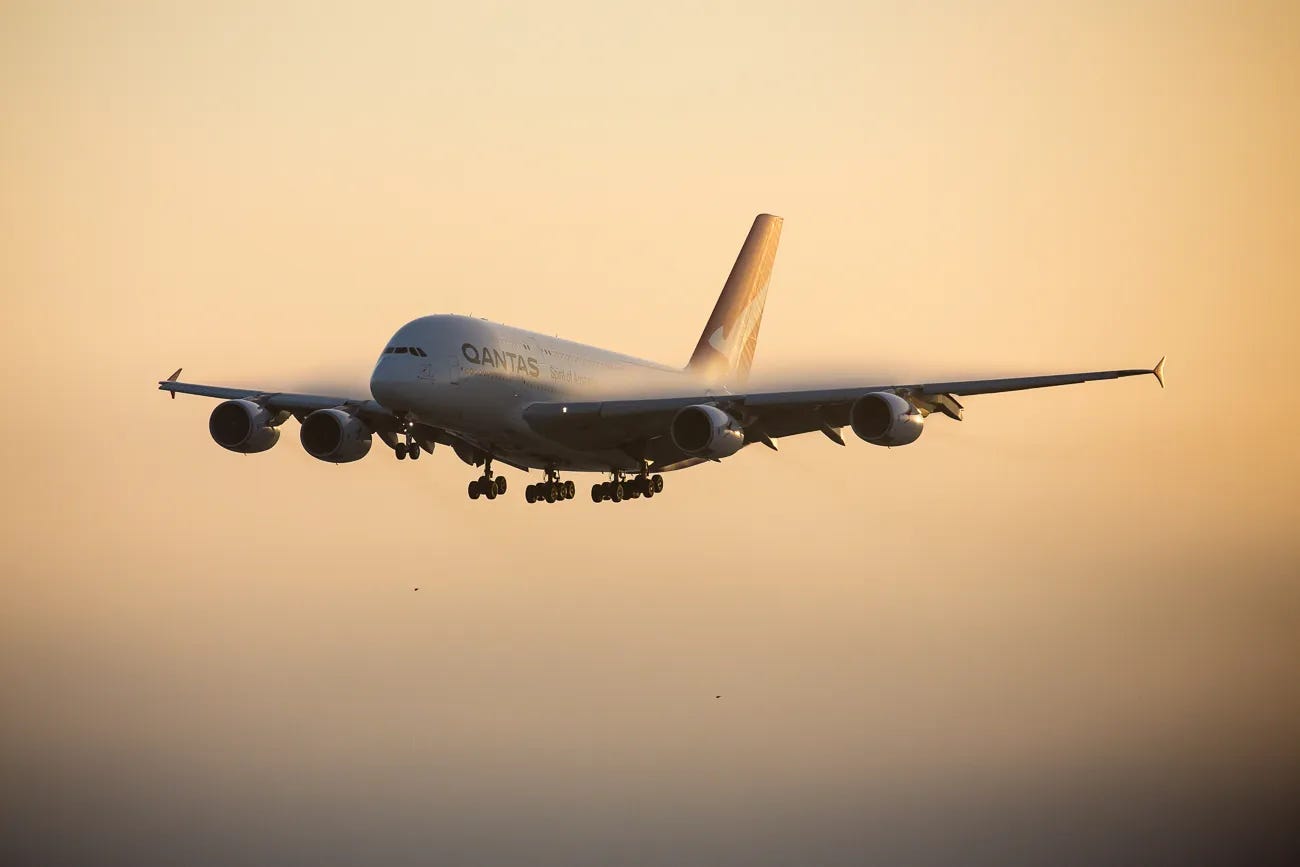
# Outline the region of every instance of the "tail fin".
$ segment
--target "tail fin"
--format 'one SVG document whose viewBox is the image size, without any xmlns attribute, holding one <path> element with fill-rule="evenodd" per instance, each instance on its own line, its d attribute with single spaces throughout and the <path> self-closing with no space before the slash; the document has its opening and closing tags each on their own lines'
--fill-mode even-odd
<svg viewBox="0 0 1300 867">
<path fill-rule="evenodd" d="M 687 366 L 687 370 L 715 383 L 742 387 L 751 367 L 783 221 L 780 217 L 761 213 L 755 220 Z"/>
</svg>

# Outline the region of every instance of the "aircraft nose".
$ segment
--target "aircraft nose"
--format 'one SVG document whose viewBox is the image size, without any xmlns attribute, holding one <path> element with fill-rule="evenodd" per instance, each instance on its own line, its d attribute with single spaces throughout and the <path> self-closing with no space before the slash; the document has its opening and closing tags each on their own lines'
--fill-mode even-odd
<svg viewBox="0 0 1300 867">
<path fill-rule="evenodd" d="M 370 380 L 370 387 L 371 393 L 375 400 L 386 407 L 392 408 L 400 404 L 402 395 L 401 381 L 397 367 L 389 356 L 384 356 L 377 364 L 372 373 Z"/>
</svg>

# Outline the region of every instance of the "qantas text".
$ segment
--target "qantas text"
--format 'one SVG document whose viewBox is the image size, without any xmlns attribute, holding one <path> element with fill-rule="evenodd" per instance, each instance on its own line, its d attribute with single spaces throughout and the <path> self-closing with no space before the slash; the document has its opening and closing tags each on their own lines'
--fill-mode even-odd
<svg viewBox="0 0 1300 867">
<path fill-rule="evenodd" d="M 485 365 L 536 378 L 540 375 L 539 364 L 536 358 L 521 355 L 514 352 L 504 351 L 485 346 L 480 349 L 469 343 L 464 343 L 462 347 L 462 354 L 467 361 L 477 365 Z"/>
</svg>

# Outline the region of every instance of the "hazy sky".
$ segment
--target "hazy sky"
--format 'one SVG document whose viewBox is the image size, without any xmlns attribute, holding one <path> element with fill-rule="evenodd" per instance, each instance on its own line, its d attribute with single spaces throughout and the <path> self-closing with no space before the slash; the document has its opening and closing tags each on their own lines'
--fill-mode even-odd
<svg viewBox="0 0 1300 867">
<path fill-rule="evenodd" d="M 762 3 L 342 4 L 8 3 L 0 10 L 0 277 L 8 439 L 0 546 L 0 859 L 6 864 L 615 864 L 1106 863 L 1239 861 L 1245 845 L 1285 860 L 1300 782 L 1300 451 L 1295 444 L 1300 270 L 1300 11 L 1291 3 Z M 473 471 L 444 450 L 412 466 L 381 451 L 341 468 L 308 458 L 293 430 L 267 455 L 233 456 L 207 438 L 208 400 L 161 396 L 153 384 L 181 364 L 194 381 L 363 392 L 374 356 L 402 322 L 433 311 L 470 313 L 684 365 L 755 213 L 786 218 L 754 371 L 759 380 L 822 368 L 858 381 L 1149 366 L 1168 353 L 1168 390 L 1144 379 L 967 400 L 966 422 L 934 417 L 915 446 L 889 450 L 803 437 L 670 478 L 664 496 L 611 509 L 585 500 L 539 509 L 514 493 L 489 505 L 464 498 Z"/>
</svg>

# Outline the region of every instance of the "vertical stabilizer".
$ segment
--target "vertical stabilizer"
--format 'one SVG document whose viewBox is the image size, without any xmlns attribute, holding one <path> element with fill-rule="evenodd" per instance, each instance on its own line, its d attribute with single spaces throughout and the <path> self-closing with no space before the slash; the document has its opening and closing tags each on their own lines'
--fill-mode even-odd
<svg viewBox="0 0 1300 867">
<path fill-rule="evenodd" d="M 714 384 L 740 388 L 747 379 L 752 363 L 782 225 L 782 218 L 762 213 L 755 220 L 687 366 L 687 370 Z"/>
</svg>

